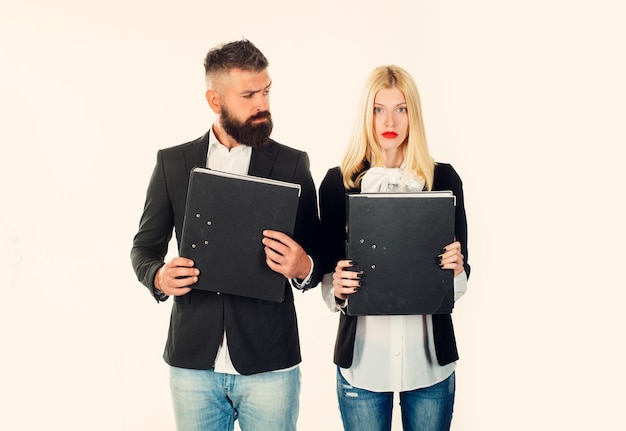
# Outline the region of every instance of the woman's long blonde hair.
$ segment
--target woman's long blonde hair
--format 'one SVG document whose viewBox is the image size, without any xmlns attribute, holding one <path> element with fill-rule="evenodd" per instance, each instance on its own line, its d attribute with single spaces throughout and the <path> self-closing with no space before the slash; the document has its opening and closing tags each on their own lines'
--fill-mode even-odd
<svg viewBox="0 0 626 431">
<path fill-rule="evenodd" d="M 409 122 L 409 127 L 407 139 L 402 145 L 404 160 L 405 177 L 412 175 L 425 180 L 425 190 L 432 190 L 435 162 L 429 153 L 423 123 L 419 93 L 415 82 L 408 72 L 394 65 L 376 67 L 370 75 L 362 93 L 357 112 L 357 118 L 350 141 L 341 165 L 344 186 L 348 189 L 360 188 L 361 178 L 367 167 L 383 166 L 383 155 L 375 139 L 373 123 L 374 100 L 378 90 L 396 88 L 402 92 L 406 100 Z"/>
</svg>

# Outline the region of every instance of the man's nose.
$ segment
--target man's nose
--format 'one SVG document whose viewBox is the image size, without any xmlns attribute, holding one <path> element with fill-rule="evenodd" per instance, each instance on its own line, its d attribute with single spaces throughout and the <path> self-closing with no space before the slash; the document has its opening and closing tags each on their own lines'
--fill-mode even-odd
<svg viewBox="0 0 626 431">
<path fill-rule="evenodd" d="M 262 94 L 257 95 L 256 103 L 256 111 L 259 112 L 264 111 L 268 111 L 269 109 L 269 102 L 267 96 Z"/>
</svg>

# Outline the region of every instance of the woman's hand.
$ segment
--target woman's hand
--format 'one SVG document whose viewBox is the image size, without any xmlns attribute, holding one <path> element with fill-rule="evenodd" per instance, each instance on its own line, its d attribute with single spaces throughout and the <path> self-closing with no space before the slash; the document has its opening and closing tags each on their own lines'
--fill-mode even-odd
<svg viewBox="0 0 626 431">
<path fill-rule="evenodd" d="M 438 257 L 439 264 L 442 269 L 453 269 L 455 278 L 464 271 L 464 257 L 461 251 L 461 245 L 459 241 L 455 241 L 444 248 L 442 253 Z"/>
<path fill-rule="evenodd" d="M 337 263 L 333 277 L 333 285 L 334 297 L 344 300 L 351 294 L 357 292 L 361 284 L 360 279 L 361 274 L 362 273 L 348 270 L 346 269 L 352 266 L 352 261 L 348 260 L 342 260 Z"/>
</svg>

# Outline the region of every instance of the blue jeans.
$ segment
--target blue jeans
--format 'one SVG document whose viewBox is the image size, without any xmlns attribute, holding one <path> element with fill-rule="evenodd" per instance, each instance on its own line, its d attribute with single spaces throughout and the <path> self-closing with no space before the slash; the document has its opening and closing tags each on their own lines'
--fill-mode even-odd
<svg viewBox="0 0 626 431">
<path fill-rule="evenodd" d="M 445 380 L 430 387 L 399 393 L 403 427 L 403 431 L 448 431 L 451 425 L 455 392 L 455 373 Z M 342 420 L 345 431 L 390 431 L 392 423 L 393 397 L 394 392 L 374 392 L 358 388 L 350 385 L 337 369 L 337 393 Z"/>
<path fill-rule="evenodd" d="M 239 420 L 239 426 L 242 431 L 295 431 L 298 416 L 300 385 L 300 367 L 287 371 L 269 372 L 250 375 L 238 375 L 217 373 L 212 370 L 198 370 L 170 367 L 170 387 L 174 409 L 174 413 L 178 431 L 233 431 L 235 420 Z"/>
</svg>

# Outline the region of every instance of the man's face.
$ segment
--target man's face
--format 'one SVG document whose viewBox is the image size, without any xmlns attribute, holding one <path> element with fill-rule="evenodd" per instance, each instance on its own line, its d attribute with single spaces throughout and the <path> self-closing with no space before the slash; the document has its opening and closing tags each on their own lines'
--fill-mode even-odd
<svg viewBox="0 0 626 431">
<path fill-rule="evenodd" d="M 260 72 L 245 71 L 238 69 L 232 69 L 224 79 L 224 88 L 222 95 L 220 122 L 225 132 L 241 144 L 257 148 L 267 143 L 273 127 L 269 106 L 269 92 L 271 85 L 271 80 L 266 69 Z"/>
</svg>

